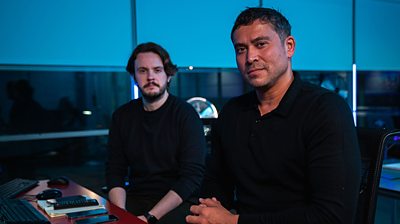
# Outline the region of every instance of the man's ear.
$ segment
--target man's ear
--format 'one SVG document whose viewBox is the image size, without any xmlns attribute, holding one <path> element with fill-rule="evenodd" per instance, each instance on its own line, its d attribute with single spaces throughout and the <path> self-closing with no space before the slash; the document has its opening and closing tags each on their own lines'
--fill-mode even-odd
<svg viewBox="0 0 400 224">
<path fill-rule="evenodd" d="M 294 55 L 295 49 L 295 38 L 294 40 L 293 36 L 288 36 L 285 41 L 285 45 L 287 53 L 287 55 L 290 59 Z"/>
</svg>

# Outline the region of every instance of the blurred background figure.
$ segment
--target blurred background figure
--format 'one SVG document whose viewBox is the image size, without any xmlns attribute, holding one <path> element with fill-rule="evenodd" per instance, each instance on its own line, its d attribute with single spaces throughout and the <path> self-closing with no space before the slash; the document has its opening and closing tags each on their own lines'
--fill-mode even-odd
<svg viewBox="0 0 400 224">
<path fill-rule="evenodd" d="M 26 133 L 43 132 L 54 130 L 57 125 L 54 118 L 54 114 L 46 110 L 33 98 L 34 90 L 30 84 L 27 80 L 20 80 L 16 81 L 12 81 L 8 82 L 7 86 L 7 90 L 8 98 L 13 101 L 9 116 L 8 132 L 12 134 L 22 133 Z"/>
</svg>

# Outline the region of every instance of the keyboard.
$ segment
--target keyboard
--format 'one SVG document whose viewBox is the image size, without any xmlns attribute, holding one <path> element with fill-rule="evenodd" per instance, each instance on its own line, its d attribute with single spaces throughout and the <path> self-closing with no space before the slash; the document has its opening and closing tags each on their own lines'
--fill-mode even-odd
<svg viewBox="0 0 400 224">
<path fill-rule="evenodd" d="M 17 178 L 12 180 L 1 185 L 0 186 L 0 198 L 4 198 L 8 199 L 16 197 L 19 194 L 28 190 L 29 190 L 38 185 L 39 181 L 35 180 L 32 180 Z"/>
<path fill-rule="evenodd" d="M 49 220 L 42 214 L 37 210 L 27 201 L 23 199 L 10 199 L 0 198 L 0 223 L 9 224 L 50 224 Z"/>
<path fill-rule="evenodd" d="M 70 200 L 60 201 L 56 199 L 57 202 L 53 205 L 54 209 L 54 210 L 70 208 L 83 207 L 90 206 L 94 206 L 99 205 L 98 201 L 95 199 L 90 199 L 82 198 L 84 199 Z"/>
</svg>

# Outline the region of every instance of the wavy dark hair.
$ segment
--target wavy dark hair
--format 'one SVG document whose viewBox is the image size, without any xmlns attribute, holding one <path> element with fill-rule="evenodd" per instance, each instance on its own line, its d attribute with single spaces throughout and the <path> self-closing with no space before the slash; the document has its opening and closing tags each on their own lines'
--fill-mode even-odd
<svg viewBox="0 0 400 224">
<path fill-rule="evenodd" d="M 172 76 L 176 74 L 177 70 L 177 65 L 173 64 L 167 51 L 159 45 L 155 43 L 151 42 L 146 42 L 148 43 L 143 43 L 137 46 L 133 51 L 128 61 L 128 63 L 126 67 L 127 72 L 134 76 L 135 72 L 135 61 L 139 53 L 150 52 L 154 53 L 160 56 L 162 62 L 164 67 L 164 71 L 166 72 L 167 76 Z"/>
<path fill-rule="evenodd" d="M 259 19 L 263 22 L 270 24 L 279 36 L 282 42 L 289 36 L 291 35 L 291 26 L 289 22 L 281 13 L 276 10 L 269 8 L 251 7 L 241 12 L 237 18 L 231 31 L 231 38 L 233 41 L 233 34 L 240 26 L 244 26 L 252 24 L 255 21 Z"/>
</svg>

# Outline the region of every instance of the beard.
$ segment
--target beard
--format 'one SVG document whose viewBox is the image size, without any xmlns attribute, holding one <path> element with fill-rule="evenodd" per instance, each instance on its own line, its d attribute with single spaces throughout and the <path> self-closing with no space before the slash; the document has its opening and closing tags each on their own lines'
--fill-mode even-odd
<svg viewBox="0 0 400 224">
<path fill-rule="evenodd" d="M 161 97 L 165 92 L 167 88 L 167 84 L 159 86 L 161 85 L 156 84 L 158 83 L 151 82 L 149 83 L 148 83 L 141 88 L 139 87 L 140 90 L 142 94 L 142 96 L 147 102 L 151 103 L 156 101 L 161 98 Z M 159 91 L 153 92 L 146 92 L 145 88 L 146 89 L 146 88 L 151 85 L 153 85 L 158 87 L 159 89 Z"/>
<path fill-rule="evenodd" d="M 246 70 L 256 69 L 260 69 L 262 70 L 264 74 L 260 76 L 260 79 L 251 79 L 253 78 L 246 76 L 248 75 L 244 75 L 245 80 L 253 87 L 257 89 L 261 89 L 265 91 L 267 91 L 273 87 L 284 74 L 287 69 L 287 66 L 285 66 L 274 68 L 269 67 L 267 64 L 261 63 L 254 63 L 251 67 Z"/>
</svg>

